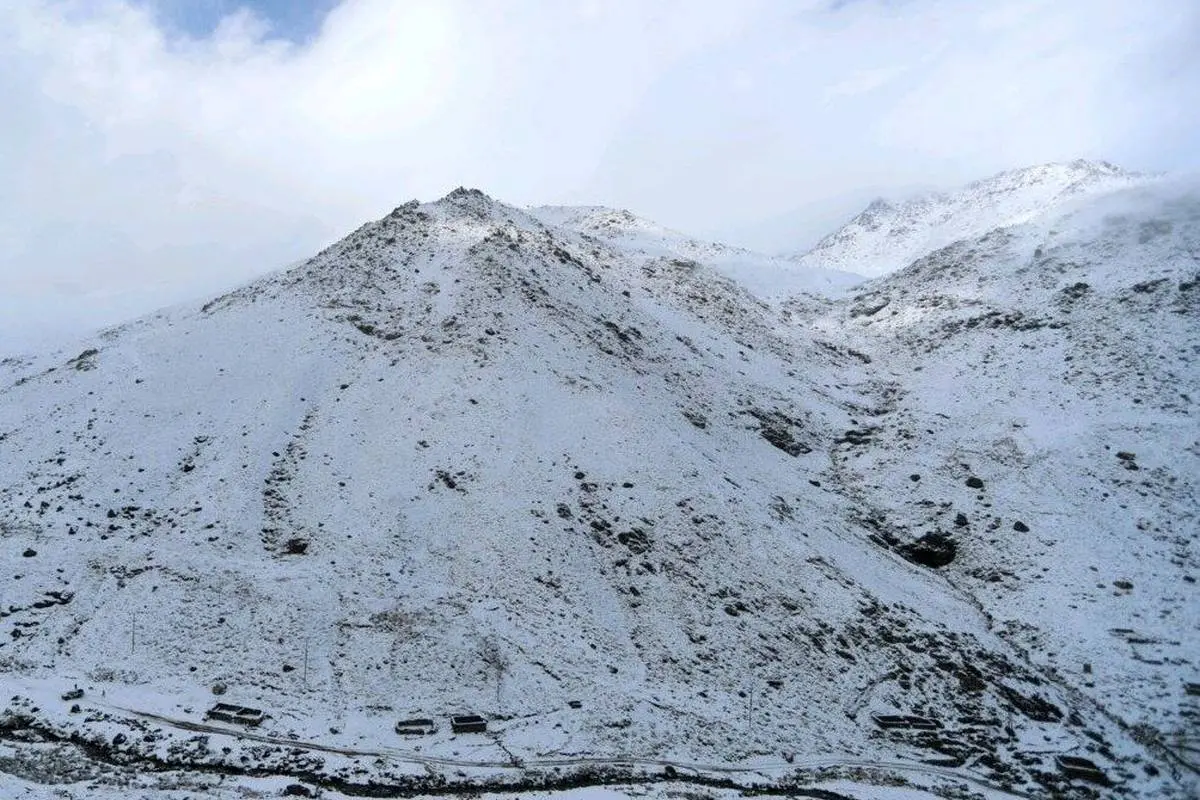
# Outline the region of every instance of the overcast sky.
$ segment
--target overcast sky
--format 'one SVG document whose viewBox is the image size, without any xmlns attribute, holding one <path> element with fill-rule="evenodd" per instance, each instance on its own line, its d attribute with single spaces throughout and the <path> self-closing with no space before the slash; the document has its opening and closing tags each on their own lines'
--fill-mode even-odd
<svg viewBox="0 0 1200 800">
<path fill-rule="evenodd" d="M 799 251 L 878 195 L 899 197 L 918 188 L 954 185 L 1014 166 L 1079 157 L 1102 158 L 1139 170 L 1195 170 L 1200 160 L 1200 2 L 1189 0 L 269 0 L 1 0 L 0 22 L 0 355 L 217 290 L 308 255 L 409 198 L 435 199 L 458 185 L 475 186 L 511 204 L 594 203 L 623 207 L 693 234 L 770 251 Z"/>
</svg>

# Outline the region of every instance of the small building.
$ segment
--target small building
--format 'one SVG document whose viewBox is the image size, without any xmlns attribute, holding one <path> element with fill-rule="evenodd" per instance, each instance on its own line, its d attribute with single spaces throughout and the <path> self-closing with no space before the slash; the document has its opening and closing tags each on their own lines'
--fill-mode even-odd
<svg viewBox="0 0 1200 800">
<path fill-rule="evenodd" d="M 68 691 L 61 695 L 61 699 L 64 701 L 72 701 L 80 699 L 84 696 L 84 690 L 77 687 L 69 691 Z"/>
<path fill-rule="evenodd" d="M 876 725 L 883 729 L 922 730 L 930 731 L 940 729 L 941 725 L 937 721 L 927 718 L 911 715 L 896 715 L 872 714 L 872 718 Z"/>
<path fill-rule="evenodd" d="M 432 719 L 424 718 L 415 718 L 398 721 L 395 726 L 396 733 L 400 735 L 430 735 L 436 732 L 436 725 Z"/>
<path fill-rule="evenodd" d="M 484 717 L 477 715 L 459 715 L 451 718 L 451 728 L 453 733 L 482 733 L 487 731 L 487 721 Z"/>
<path fill-rule="evenodd" d="M 1087 781 L 1108 786 L 1110 782 L 1107 776 L 1094 762 L 1082 757 L 1067 755 L 1056 756 L 1056 764 L 1061 772 L 1068 777 Z"/>
<path fill-rule="evenodd" d="M 228 703 L 218 703 L 206 713 L 205 718 L 225 722 L 233 723 L 252 727 L 257 726 L 265 719 L 266 715 L 262 710 Z"/>
</svg>

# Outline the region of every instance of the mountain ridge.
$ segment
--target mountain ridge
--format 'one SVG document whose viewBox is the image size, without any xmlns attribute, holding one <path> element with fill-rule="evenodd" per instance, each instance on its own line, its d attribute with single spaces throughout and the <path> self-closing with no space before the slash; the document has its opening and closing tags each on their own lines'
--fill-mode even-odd
<svg viewBox="0 0 1200 800">
<path fill-rule="evenodd" d="M 1188 773 L 1171 760 L 1172 735 L 1188 729 L 1174 682 L 1200 657 L 1178 626 L 1187 626 L 1196 489 L 1187 468 L 1200 454 L 1177 446 L 1195 409 L 1197 196 L 1142 186 L 1137 196 L 1100 198 L 1084 209 L 947 245 L 900 271 L 833 297 L 766 302 L 702 261 L 557 224 L 463 188 L 432 204 L 406 203 L 299 265 L 221 296 L 110 331 L 78 355 L 0 386 L 0 560 L 5 568 L 0 658 L 22 699 L 0 713 L 7 726 L 27 718 L 130 759 L 165 758 L 176 773 L 253 758 L 286 776 L 303 767 L 403 788 L 428 770 L 465 786 L 494 767 L 459 775 L 428 762 L 301 754 L 212 731 L 213 748 L 188 745 L 188 728 L 157 722 L 151 731 L 124 709 L 193 724 L 215 695 L 269 710 L 268 735 L 370 753 L 390 748 L 395 718 L 479 711 L 492 719 L 492 738 L 436 736 L 421 743 L 426 756 L 493 764 L 609 756 L 739 765 L 814 784 L 830 775 L 866 786 L 902 777 L 935 794 L 969 778 L 1002 795 L 1090 796 L 1058 772 L 1053 754 L 1086 755 L 1122 786 L 1160 796 L 1188 796 Z M 888 732 L 873 714 L 928 718 L 937 731 Z M 76 681 L 87 690 L 87 720 L 54 698 Z"/>
<path fill-rule="evenodd" d="M 613 209 L 602 206 L 541 206 L 530 209 L 531 213 L 543 221 L 567 228 L 623 247 L 629 256 L 670 257 L 707 264 L 764 300 L 775 301 L 798 294 L 837 296 L 866 279 L 861 275 L 843 270 L 815 267 L 799 267 L 787 258 L 769 255 L 720 243 L 702 241 L 635 215 L 625 209 Z"/>
<path fill-rule="evenodd" d="M 843 269 L 875 278 L 897 270 L 928 253 L 962 239 L 974 238 L 993 230 L 1023 223 L 1088 197 L 1147 183 L 1164 177 L 1127 171 L 1108 162 L 1079 159 L 1003 171 L 955 190 L 922 194 L 896 203 L 879 197 L 843 226 L 820 240 L 812 249 L 791 259 L 798 264 L 813 269 Z"/>
</svg>

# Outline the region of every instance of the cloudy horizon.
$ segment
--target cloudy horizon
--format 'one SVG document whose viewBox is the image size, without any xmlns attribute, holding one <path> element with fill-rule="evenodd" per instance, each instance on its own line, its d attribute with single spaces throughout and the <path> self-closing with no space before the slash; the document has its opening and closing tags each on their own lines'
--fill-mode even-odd
<svg viewBox="0 0 1200 800">
<path fill-rule="evenodd" d="M 237 284 L 301 258 L 408 199 L 432 200 L 463 184 L 515 205 L 596 204 L 621 207 L 693 235 L 770 252 L 802 250 L 873 198 L 955 186 L 1008 168 L 1077 158 L 1104 159 L 1139 172 L 1200 169 L 1200 6 L 1189 0 L 998 0 L 985 5 L 948 0 L 520 1 L 488 4 L 457 0 L 12 0 L 0 7 L 0 98 L 8 111 L 0 139 L 0 356 Z"/>
</svg>

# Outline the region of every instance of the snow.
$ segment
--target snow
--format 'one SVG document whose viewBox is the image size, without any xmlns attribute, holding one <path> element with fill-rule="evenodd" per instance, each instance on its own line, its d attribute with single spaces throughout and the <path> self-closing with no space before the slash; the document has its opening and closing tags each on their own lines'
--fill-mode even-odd
<svg viewBox="0 0 1200 800">
<path fill-rule="evenodd" d="M 864 474 L 897 473 L 901 462 L 922 475 L 922 491 L 940 464 L 958 467 L 958 481 L 938 481 L 933 491 L 967 514 L 961 582 L 974 568 L 997 576 L 971 587 L 971 593 L 1039 666 L 1147 736 L 1164 741 L 1185 734 L 1187 706 L 1178 683 L 1197 664 L 1194 541 L 1200 453 L 1195 438 L 1198 345 L 1194 299 L 1200 194 L 1194 185 L 1160 185 L 1135 188 L 1098 198 L 1087 206 L 939 251 L 853 297 L 844 321 L 864 339 L 855 346 L 880 353 L 907 390 L 896 411 L 913 429 L 932 428 L 949 446 L 917 452 L 894 439 L 864 456 Z M 886 516 L 897 527 L 919 527 L 948 512 L 918 506 L 899 476 L 878 495 Z M 983 477 L 986 489 L 973 493 L 960 484 L 968 472 Z M 993 327 L 963 325 L 979 319 L 1009 322 Z M 1031 528 L 1024 536 L 1011 530 L 1017 520 Z"/>
<path fill-rule="evenodd" d="M 775 300 L 802 293 L 827 297 L 840 296 L 848 289 L 863 282 L 864 276 L 851 271 L 798 264 L 786 258 L 763 254 L 722 244 L 699 241 L 682 233 L 663 227 L 625 211 L 599 207 L 542 206 L 531 209 L 530 213 L 544 222 L 568 229 L 621 248 L 626 258 L 642 261 L 666 258 L 700 262 L 731 279 L 760 299 Z"/>
<path fill-rule="evenodd" d="M 815 270 L 842 270 L 876 278 L 894 272 L 925 255 L 958 241 L 974 239 L 994 230 L 1029 223 L 1044 215 L 1053 215 L 1107 193 L 1154 182 L 1155 177 L 1126 171 L 1107 163 L 1079 160 L 1067 163 L 1056 163 L 1008 171 L 949 193 L 928 194 L 897 203 L 877 199 L 841 229 L 821 240 L 815 247 L 793 260 L 799 266 Z"/>
<path fill-rule="evenodd" d="M 1162 749 L 1189 729 L 1179 685 L 1197 664 L 1193 551 L 1197 495 L 1195 274 L 1200 204 L 1189 187 L 1153 183 L 938 249 L 884 279 L 791 300 L 735 282 L 739 256 L 606 209 L 514 209 L 471 189 L 400 208 L 298 266 L 196 307 L 179 307 L 105 333 L 68 355 L 7 362 L 0 378 L 0 660 L 11 698 L 0 721 L 25 737 L 0 733 L 0 781 L 36 793 L 25 772 L 75 792 L 72 769 L 97 769 L 71 734 L 134 763 L 87 778 L 99 797 L 113 785 L 173 798 L 171 781 L 199 782 L 211 796 L 277 792 L 299 776 L 336 798 L 339 785 L 381 782 L 415 794 L 426 779 L 537 792 L 533 778 L 612 769 L 628 786 L 555 790 L 658 796 L 638 779 L 694 778 L 687 791 L 721 797 L 759 781 L 819 787 L 851 797 L 921 797 L 962 787 L 996 797 L 1073 792 L 1052 766 L 1056 753 L 1085 754 L 1136 794 L 1185 797 L 1195 786 Z M 955 535 L 959 553 L 938 570 L 904 558 L 912 541 L 934 530 Z M 216 701 L 261 707 L 270 717 L 251 732 L 203 719 Z M 937 735 L 879 731 L 871 713 L 922 714 L 943 723 Z M 441 730 L 417 741 L 394 734 L 396 719 L 432 716 Z M 489 717 L 487 735 L 451 735 L 447 718 L 462 712 Z M 77 684 L 86 691 L 77 713 L 59 696 Z M 157 776 L 135 766 L 154 756 L 174 765 Z M 1135 451 L 1136 473 L 1116 452 Z"/>
</svg>

